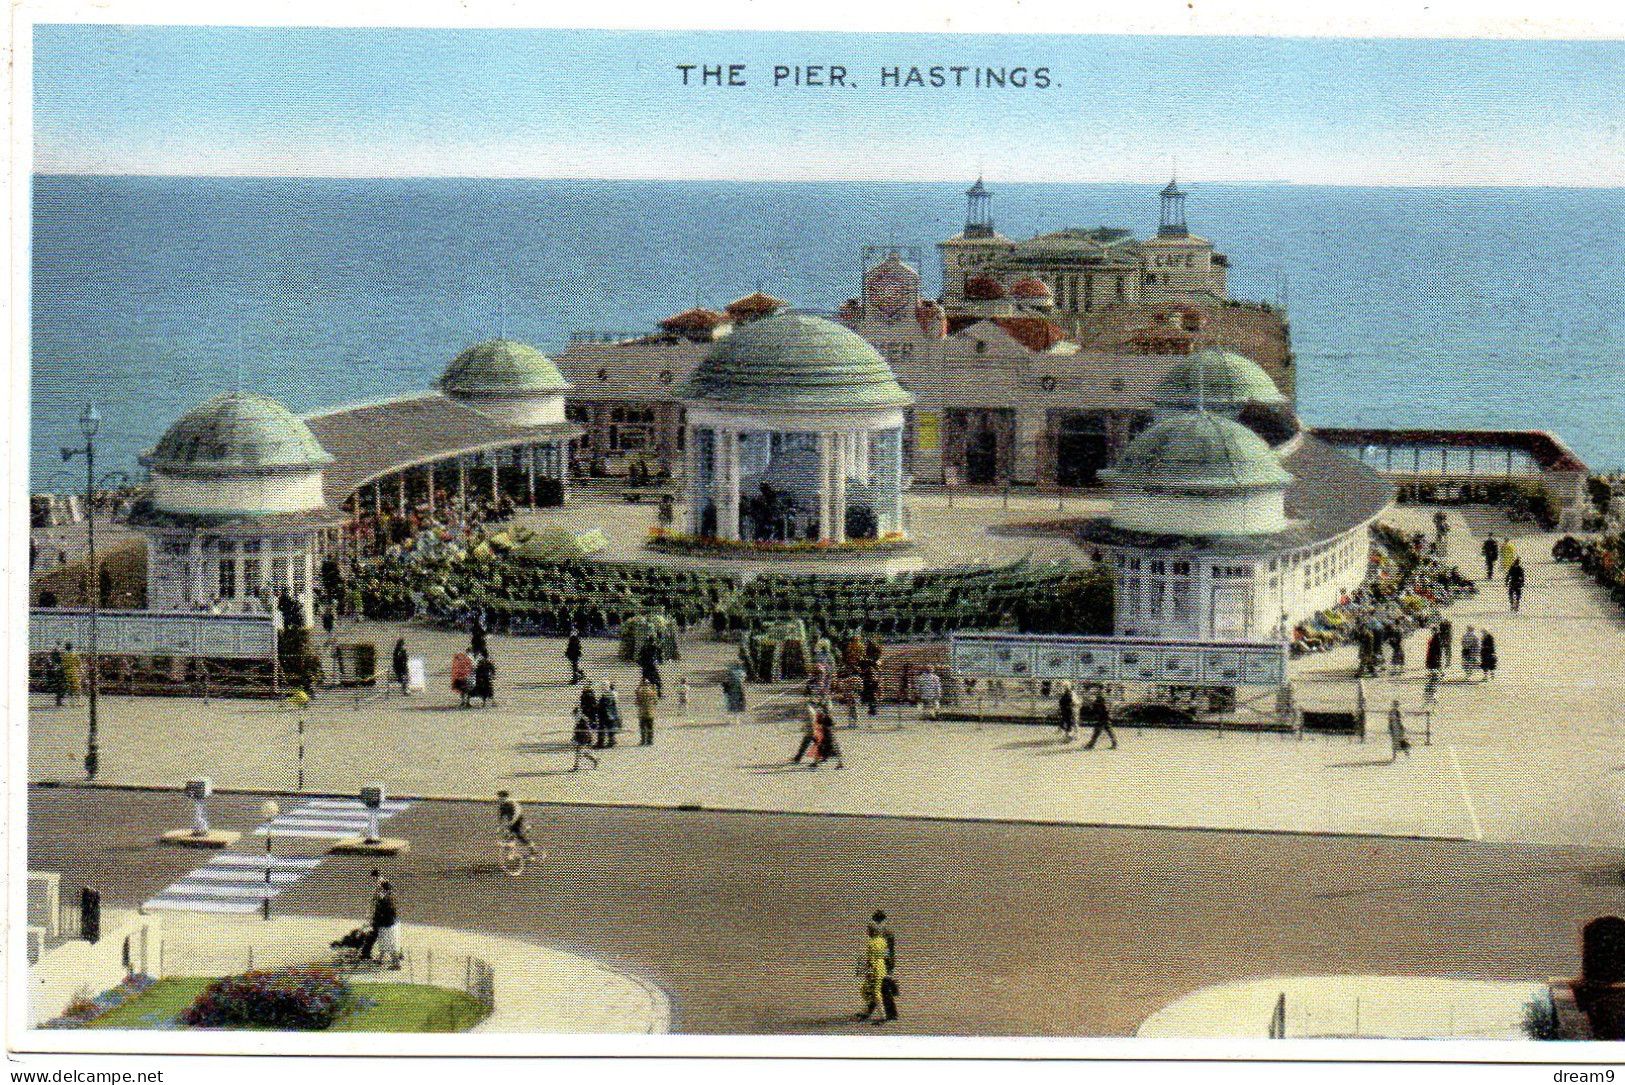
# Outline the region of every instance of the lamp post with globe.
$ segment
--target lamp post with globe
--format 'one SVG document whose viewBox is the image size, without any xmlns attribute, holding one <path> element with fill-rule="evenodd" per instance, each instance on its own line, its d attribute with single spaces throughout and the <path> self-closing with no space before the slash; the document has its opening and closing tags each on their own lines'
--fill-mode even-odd
<svg viewBox="0 0 1625 1085">
<path fill-rule="evenodd" d="M 98 621 L 100 582 L 96 548 L 94 493 L 95 483 L 95 438 L 101 423 L 101 416 L 93 405 L 87 403 L 78 418 L 79 429 L 85 440 L 84 448 L 63 448 L 61 452 L 64 463 L 81 454 L 86 459 L 86 511 L 88 530 L 89 599 L 90 617 L 87 653 L 87 679 L 88 727 L 87 750 L 84 760 L 87 779 L 96 779 L 99 764 L 98 671 Z"/>
</svg>

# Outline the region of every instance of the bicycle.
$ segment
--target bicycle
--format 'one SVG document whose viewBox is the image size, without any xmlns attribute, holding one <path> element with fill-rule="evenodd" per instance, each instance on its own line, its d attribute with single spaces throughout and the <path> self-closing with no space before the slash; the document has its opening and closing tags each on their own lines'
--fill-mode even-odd
<svg viewBox="0 0 1625 1085">
<path fill-rule="evenodd" d="M 503 829 L 500 834 L 498 844 L 498 857 L 501 868 L 508 874 L 516 877 L 523 874 L 530 862 L 542 863 L 546 859 L 546 851 L 531 843 L 524 843 L 509 829 Z"/>
</svg>

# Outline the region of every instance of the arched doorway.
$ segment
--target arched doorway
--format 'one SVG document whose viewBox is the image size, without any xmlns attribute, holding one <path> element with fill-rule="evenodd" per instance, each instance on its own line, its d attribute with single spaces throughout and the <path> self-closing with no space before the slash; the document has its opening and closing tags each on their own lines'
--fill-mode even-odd
<svg viewBox="0 0 1625 1085">
<path fill-rule="evenodd" d="M 965 459 L 965 478 L 968 485 L 992 485 L 997 481 L 998 469 L 998 434 L 985 425 L 968 433 L 966 440 Z"/>
<path fill-rule="evenodd" d="M 1098 472 L 1109 465 L 1109 442 L 1103 420 L 1088 416 L 1075 416 L 1064 419 L 1056 436 L 1056 483 L 1063 487 L 1091 487 L 1099 484 Z"/>
</svg>

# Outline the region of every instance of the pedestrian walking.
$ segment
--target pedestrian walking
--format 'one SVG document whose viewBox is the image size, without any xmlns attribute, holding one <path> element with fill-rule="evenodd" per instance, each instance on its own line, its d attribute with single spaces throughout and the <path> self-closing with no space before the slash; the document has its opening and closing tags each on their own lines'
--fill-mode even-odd
<svg viewBox="0 0 1625 1085">
<path fill-rule="evenodd" d="M 330 605 L 324 609 L 321 620 L 323 629 L 327 640 L 332 641 L 334 637 L 334 631 L 336 623 L 336 618 L 333 607 Z"/>
<path fill-rule="evenodd" d="M 796 752 L 790 760 L 791 764 L 799 764 L 803 756 L 815 748 L 818 736 L 818 711 L 816 703 L 809 702 L 806 707 L 803 719 L 802 732 Z"/>
<path fill-rule="evenodd" d="M 54 695 L 56 706 L 60 708 L 64 703 L 67 691 L 63 661 L 63 650 L 59 647 L 54 647 L 48 655 L 45 664 L 45 678 L 47 691 Z"/>
<path fill-rule="evenodd" d="M 652 746 L 654 741 L 655 706 L 662 697 L 656 685 L 647 679 L 643 679 L 637 688 L 634 695 L 638 713 L 640 746 Z"/>
<path fill-rule="evenodd" d="M 470 641 L 469 653 L 474 656 L 488 656 L 487 632 L 480 614 L 477 610 L 471 618 Z"/>
<path fill-rule="evenodd" d="M 616 739 L 621 726 L 621 717 L 615 683 L 611 680 L 606 682 L 598 696 L 597 709 L 599 724 L 599 738 L 602 748 L 612 748 L 616 746 Z"/>
<path fill-rule="evenodd" d="M 1109 738 L 1113 750 L 1118 749 L 1118 740 L 1111 726 L 1110 711 L 1103 692 L 1098 690 L 1090 710 L 1090 720 L 1093 728 L 1091 736 L 1083 748 L 1091 750 L 1102 736 Z"/>
<path fill-rule="evenodd" d="M 877 661 L 865 659 L 860 671 L 860 696 L 870 718 L 878 715 L 879 686 Z"/>
<path fill-rule="evenodd" d="M 409 667 L 408 654 L 404 638 L 399 638 L 393 650 L 392 657 L 392 670 L 395 681 L 400 687 L 403 695 L 409 693 Z"/>
<path fill-rule="evenodd" d="M 1391 756 L 1390 763 L 1397 761 L 1398 755 L 1403 752 L 1408 757 L 1410 753 L 1410 744 L 1406 731 L 1403 714 L 1399 701 L 1395 699 L 1392 704 L 1388 717 L 1388 728 L 1391 739 Z"/>
<path fill-rule="evenodd" d="M 1392 632 L 1390 640 L 1391 646 L 1391 672 L 1395 675 L 1403 675 L 1406 665 L 1406 658 L 1403 633 L 1397 628 Z"/>
<path fill-rule="evenodd" d="M 1468 626 L 1461 639 L 1461 665 L 1465 679 L 1472 679 L 1479 668 L 1481 644 L 1480 637 L 1473 627 Z"/>
<path fill-rule="evenodd" d="M 1433 519 L 1436 541 L 1442 544 L 1445 537 L 1449 530 L 1449 524 L 1446 514 L 1441 510 L 1435 512 Z"/>
<path fill-rule="evenodd" d="M 386 879 L 379 881 L 373 897 L 371 921 L 373 940 L 388 968 L 392 970 L 400 970 L 403 954 L 398 928 L 398 907 L 391 883 Z"/>
<path fill-rule="evenodd" d="M 726 708 L 729 713 L 743 713 L 746 709 L 745 672 L 742 664 L 735 660 L 726 673 L 722 682 Z"/>
<path fill-rule="evenodd" d="M 690 686 L 686 676 L 680 676 L 677 689 L 677 701 L 680 715 L 686 719 L 689 704 L 690 692 Z"/>
<path fill-rule="evenodd" d="M 1504 578 L 1510 608 L 1512 612 L 1517 613 L 1520 609 L 1525 586 L 1526 574 L 1519 557 L 1514 557 L 1506 570 Z"/>
<path fill-rule="evenodd" d="M 77 704 L 82 687 L 84 675 L 84 664 L 72 643 L 67 643 L 60 659 L 62 689 L 69 703 Z"/>
<path fill-rule="evenodd" d="M 569 631 L 565 652 L 565 656 L 570 665 L 571 671 L 570 683 L 573 685 L 581 682 L 585 676 L 580 667 L 580 661 L 582 657 L 582 645 L 578 630 L 573 625 Z"/>
<path fill-rule="evenodd" d="M 1424 665 L 1427 672 L 1431 678 L 1436 678 L 1443 666 L 1443 653 L 1441 631 L 1436 627 L 1430 635 L 1425 650 Z"/>
<path fill-rule="evenodd" d="M 1507 569 L 1518 560 L 1518 554 L 1512 539 L 1508 536 L 1502 539 L 1500 543 L 1499 561 L 1502 569 Z"/>
<path fill-rule="evenodd" d="M 923 719 L 934 719 L 943 697 L 943 686 L 941 678 L 934 669 L 927 668 L 917 679 L 916 686 Z"/>
<path fill-rule="evenodd" d="M 1446 617 L 1441 617 L 1438 623 L 1437 628 L 1441 643 L 1441 670 L 1447 669 L 1453 664 L 1454 654 L 1453 623 Z"/>
<path fill-rule="evenodd" d="M 471 695 L 481 701 L 481 707 L 488 707 L 494 702 L 494 683 L 495 667 L 489 655 L 480 655 L 474 662 L 474 668 Z"/>
<path fill-rule="evenodd" d="M 1077 722 L 1077 699 L 1070 682 L 1062 682 L 1061 692 L 1058 699 L 1058 722 L 1062 742 L 1072 742 Z"/>
<path fill-rule="evenodd" d="M 811 767 L 815 769 L 825 761 L 833 757 L 836 762 L 836 769 L 844 769 L 844 759 L 835 734 L 835 723 L 826 703 L 821 703 L 814 707 L 814 759 Z"/>
<path fill-rule="evenodd" d="M 877 1008 L 883 1008 L 884 1016 L 877 1024 L 897 1019 L 895 967 L 895 943 L 885 925 L 885 913 L 878 911 L 868 924 L 864 958 L 858 969 L 863 979 L 861 994 L 866 1008 L 856 1016 L 859 1021 L 869 1020 Z"/>
<path fill-rule="evenodd" d="M 589 728 L 593 731 L 595 746 L 599 748 L 604 748 L 604 737 L 600 726 L 598 710 L 598 698 L 590 682 L 584 686 L 580 696 L 577 710 Z"/>
<path fill-rule="evenodd" d="M 1486 630 L 1481 637 L 1480 666 L 1486 680 L 1493 679 L 1498 668 L 1499 661 L 1497 644 L 1494 635 Z"/>
<path fill-rule="evenodd" d="M 600 766 L 599 760 L 591 751 L 595 741 L 595 730 L 594 721 L 578 704 L 573 710 L 572 740 L 574 748 L 574 757 L 570 772 L 578 771 L 583 760 L 590 762 L 595 770 Z"/>
<path fill-rule="evenodd" d="M 1500 553 L 1500 547 L 1493 535 L 1486 538 L 1481 549 L 1485 564 L 1487 580 L 1494 580 L 1497 561 Z"/>
<path fill-rule="evenodd" d="M 470 698 L 473 690 L 474 662 L 468 653 L 460 651 L 451 658 L 451 688 L 459 694 L 460 699 L 459 708 L 471 708 Z"/>
<path fill-rule="evenodd" d="M 642 681 L 652 684 L 660 697 L 664 695 L 663 684 L 658 666 L 661 659 L 661 653 L 654 638 L 650 637 L 644 643 L 639 652 L 638 658 Z"/>
</svg>

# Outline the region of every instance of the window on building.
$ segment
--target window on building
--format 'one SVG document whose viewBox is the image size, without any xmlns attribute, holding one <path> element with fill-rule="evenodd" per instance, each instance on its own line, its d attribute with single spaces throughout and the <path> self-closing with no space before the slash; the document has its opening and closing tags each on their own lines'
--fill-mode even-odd
<svg viewBox="0 0 1625 1085">
<path fill-rule="evenodd" d="M 218 597 L 225 599 L 235 599 L 237 596 L 236 565 L 234 560 L 228 559 L 219 561 L 218 566 L 219 571 L 218 580 Z"/>
</svg>

